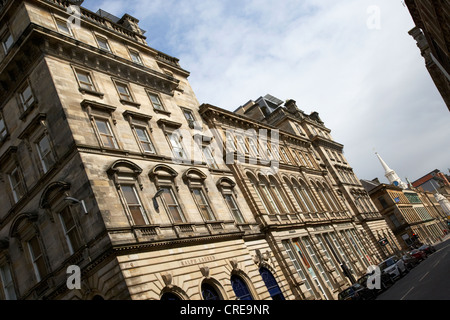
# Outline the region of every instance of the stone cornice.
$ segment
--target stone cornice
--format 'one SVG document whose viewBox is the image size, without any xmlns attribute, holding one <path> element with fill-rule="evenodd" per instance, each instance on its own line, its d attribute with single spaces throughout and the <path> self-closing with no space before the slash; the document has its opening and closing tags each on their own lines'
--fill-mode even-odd
<svg viewBox="0 0 450 320">
<path fill-rule="evenodd" d="M 336 150 L 342 152 L 344 147 L 345 146 L 341 144 L 332 140 L 328 139 L 318 135 L 317 135 L 311 139 L 314 146 L 322 146 L 335 149 Z"/>
<path fill-rule="evenodd" d="M 255 129 L 278 130 L 280 134 L 280 138 L 282 135 L 286 140 L 290 140 L 299 142 L 306 147 L 310 147 L 311 143 L 310 141 L 304 138 L 296 136 L 286 131 L 280 129 L 274 126 L 259 122 L 252 119 L 251 118 L 234 113 L 209 104 L 202 104 L 199 109 L 199 113 L 203 116 L 204 114 L 209 120 L 214 122 L 215 119 L 220 118 L 229 121 L 235 122 L 242 129 L 250 128 Z"/>
<path fill-rule="evenodd" d="M 68 36 L 63 35 L 57 32 L 35 24 L 31 23 L 16 42 L 11 50 L 9 55 L 0 63 L 0 97 L 2 100 L 7 98 L 16 85 L 16 83 L 22 76 L 29 65 L 41 54 L 52 56 L 62 60 L 110 75 L 110 76 L 120 78 L 169 95 L 173 95 L 174 90 L 178 88 L 180 81 L 171 76 L 140 65 L 137 65 L 133 62 L 110 53 L 106 53 L 100 49 L 87 44 Z"/>
</svg>

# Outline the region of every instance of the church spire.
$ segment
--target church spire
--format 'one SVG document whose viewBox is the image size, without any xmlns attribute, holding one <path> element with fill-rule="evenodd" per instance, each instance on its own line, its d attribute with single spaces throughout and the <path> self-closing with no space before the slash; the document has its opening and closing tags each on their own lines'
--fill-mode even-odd
<svg viewBox="0 0 450 320">
<path fill-rule="evenodd" d="M 393 169 L 392 170 L 377 152 L 376 154 L 382 166 L 385 171 L 385 176 L 388 180 L 390 184 L 401 187 L 402 189 L 406 189 L 408 188 L 407 184 L 402 181 Z"/>
</svg>

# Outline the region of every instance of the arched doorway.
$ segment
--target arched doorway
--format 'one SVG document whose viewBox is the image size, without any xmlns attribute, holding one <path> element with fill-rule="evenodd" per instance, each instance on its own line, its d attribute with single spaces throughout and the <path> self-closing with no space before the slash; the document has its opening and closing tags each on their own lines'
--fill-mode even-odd
<svg viewBox="0 0 450 320">
<path fill-rule="evenodd" d="M 269 292 L 269 293 L 273 300 L 285 300 L 284 295 L 283 295 L 279 286 L 276 280 L 272 274 L 267 268 L 261 267 L 259 270 L 261 276 Z"/>
<path fill-rule="evenodd" d="M 163 301 L 180 301 L 182 300 L 179 296 L 175 294 L 170 292 L 167 292 L 162 295 L 160 300 Z"/>
<path fill-rule="evenodd" d="M 232 275 L 231 278 L 231 284 L 236 296 L 239 300 L 254 300 L 247 285 L 246 284 L 243 279 L 236 275 Z"/>
<path fill-rule="evenodd" d="M 201 286 L 201 290 L 202 296 L 204 300 L 222 300 L 222 298 L 218 290 L 212 285 L 208 283 L 204 282 Z"/>
</svg>

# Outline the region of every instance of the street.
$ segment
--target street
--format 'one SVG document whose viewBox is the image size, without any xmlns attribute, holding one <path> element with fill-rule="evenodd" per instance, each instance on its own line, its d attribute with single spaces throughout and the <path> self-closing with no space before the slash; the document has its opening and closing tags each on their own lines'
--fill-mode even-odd
<svg viewBox="0 0 450 320">
<path fill-rule="evenodd" d="M 434 245 L 437 251 L 430 256 L 413 269 L 386 291 L 377 297 L 377 300 L 450 300 L 450 238 L 445 241 Z"/>
</svg>

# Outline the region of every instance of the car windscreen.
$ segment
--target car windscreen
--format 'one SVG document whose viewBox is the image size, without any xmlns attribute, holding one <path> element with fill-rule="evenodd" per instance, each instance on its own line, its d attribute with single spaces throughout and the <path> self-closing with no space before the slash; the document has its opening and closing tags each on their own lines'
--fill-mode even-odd
<svg viewBox="0 0 450 320">
<path fill-rule="evenodd" d="M 389 259 L 385 261 L 380 264 L 379 265 L 380 269 L 384 269 L 389 267 L 395 264 L 394 260 L 393 259 Z"/>
</svg>

